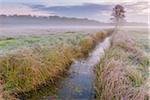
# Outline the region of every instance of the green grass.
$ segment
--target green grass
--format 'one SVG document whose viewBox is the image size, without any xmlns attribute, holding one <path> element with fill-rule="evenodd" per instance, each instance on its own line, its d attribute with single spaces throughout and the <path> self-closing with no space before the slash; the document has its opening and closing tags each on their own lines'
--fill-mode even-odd
<svg viewBox="0 0 150 100">
<path fill-rule="evenodd" d="M 25 47 L 29 48 L 27 47 L 33 47 L 34 45 L 38 45 L 53 46 L 58 45 L 56 44 L 66 43 L 70 45 L 77 45 L 79 43 L 80 39 L 87 35 L 88 34 L 76 33 L 56 33 L 58 34 L 53 34 L 41 36 L 29 36 L 31 37 L 27 36 L 18 38 L 10 38 L 10 39 L 8 38 L 0 40 L 0 52 L 1 54 L 6 52 L 10 52 L 10 50 L 16 50 L 18 48 Z"/>
<path fill-rule="evenodd" d="M 16 43 L 16 40 L 4 40 L 0 41 L 0 47 L 3 47 L 8 45 L 12 45 Z"/>
</svg>

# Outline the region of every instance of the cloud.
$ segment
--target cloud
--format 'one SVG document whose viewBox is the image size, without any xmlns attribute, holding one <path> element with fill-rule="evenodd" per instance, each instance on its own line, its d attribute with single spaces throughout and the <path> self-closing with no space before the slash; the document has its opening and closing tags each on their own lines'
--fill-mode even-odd
<svg viewBox="0 0 150 100">
<path fill-rule="evenodd" d="M 35 5 L 29 6 L 33 9 L 38 10 L 48 11 L 51 12 L 51 11 L 57 14 L 58 15 L 62 16 L 77 17 L 85 17 L 85 16 L 89 17 L 94 16 L 99 13 L 103 13 L 105 11 L 111 11 L 112 7 L 112 5 L 105 5 L 95 4 L 87 3 L 85 4 L 80 5 L 64 6 L 58 6 L 48 7 L 41 5 Z"/>
<path fill-rule="evenodd" d="M 13 14 L 22 15 L 29 15 L 44 16 L 50 16 L 54 15 L 54 14 L 47 11 L 39 11 L 41 10 L 36 11 L 28 6 L 26 6 L 22 4 L 1 4 L 0 7 L 0 16 L 1 14 L 10 15 L 15 15 Z"/>
<path fill-rule="evenodd" d="M 148 17 L 148 11 L 149 5 L 148 7 L 148 2 L 136 2 L 136 3 L 125 5 L 125 6 L 127 13 L 127 14 L 132 15 L 147 15 Z"/>
<path fill-rule="evenodd" d="M 139 2 L 143 1 L 141 2 L 145 1 L 149 1 L 147 0 L 0 0 L 0 2 L 9 3 L 21 3 L 36 4 L 41 4 L 47 6 L 63 6 L 68 5 L 66 6 L 71 5 L 80 5 L 85 3 L 89 3 L 104 4 L 111 4 L 126 3 L 132 3 Z"/>
<path fill-rule="evenodd" d="M 31 1 L 41 2 L 39 3 L 47 6 L 62 6 L 77 5 L 81 5 L 87 3 L 102 4 L 115 4 L 130 3 L 142 2 L 146 2 L 149 0 L 33 0 Z"/>
</svg>

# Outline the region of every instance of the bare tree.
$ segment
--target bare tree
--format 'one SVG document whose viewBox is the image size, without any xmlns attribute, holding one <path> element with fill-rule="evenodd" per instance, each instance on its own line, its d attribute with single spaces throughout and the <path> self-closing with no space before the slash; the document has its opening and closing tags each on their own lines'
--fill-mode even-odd
<svg viewBox="0 0 150 100">
<path fill-rule="evenodd" d="M 114 17 L 110 19 L 115 23 L 115 29 L 117 30 L 121 23 L 122 23 L 126 20 L 124 20 L 125 16 L 125 12 L 124 7 L 120 5 L 116 5 L 113 9 L 112 16 Z"/>
</svg>

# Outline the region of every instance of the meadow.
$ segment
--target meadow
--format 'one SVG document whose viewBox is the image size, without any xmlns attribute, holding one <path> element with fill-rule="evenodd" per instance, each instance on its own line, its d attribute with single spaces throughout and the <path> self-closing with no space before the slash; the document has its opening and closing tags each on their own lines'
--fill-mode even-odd
<svg viewBox="0 0 150 100">
<path fill-rule="evenodd" d="M 61 79 L 67 72 L 71 63 L 76 59 L 84 57 L 92 50 L 97 43 L 101 41 L 110 34 L 112 30 L 106 30 L 92 34 L 74 33 L 71 32 L 52 34 L 40 36 L 29 36 L 13 37 L 1 38 L 0 43 L 0 75 L 1 83 L 0 81 L 1 86 L 0 90 L 1 96 L 5 99 L 11 99 L 19 97 L 18 93 L 19 94 L 23 94 L 34 90 L 35 92 L 39 87 L 47 85 L 47 83 L 51 85 L 57 83 L 57 80 Z"/>
<path fill-rule="evenodd" d="M 64 43 L 64 44 L 67 43 L 69 45 L 74 45 L 78 44 L 79 40 L 84 36 L 87 34 L 77 33 L 76 34 L 70 33 L 56 33 L 58 34 L 42 35 L 44 36 L 40 35 L 42 36 L 37 35 L 39 36 L 34 35 L 28 36 L 11 37 L 9 37 L 1 38 L 0 41 L 0 52 L 3 53 L 9 51 L 10 53 L 10 50 L 16 50 L 18 48 L 28 48 L 38 45 L 45 46 L 43 45 L 48 46 L 55 46 L 59 44 Z"/>
</svg>

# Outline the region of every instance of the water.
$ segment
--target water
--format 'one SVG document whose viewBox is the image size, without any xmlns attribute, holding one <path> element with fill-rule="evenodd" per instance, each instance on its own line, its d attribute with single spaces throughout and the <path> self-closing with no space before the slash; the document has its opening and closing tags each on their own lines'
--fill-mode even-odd
<svg viewBox="0 0 150 100">
<path fill-rule="evenodd" d="M 86 59 L 81 60 L 77 61 L 76 61 L 72 64 L 70 69 L 69 72 L 70 73 L 69 77 L 65 79 L 63 83 L 61 84 L 62 86 L 58 92 L 58 98 L 61 98 L 63 100 L 75 100 L 73 99 L 80 100 L 82 99 L 86 100 L 90 100 L 94 98 L 93 81 L 94 78 L 93 73 L 93 69 L 96 64 L 100 61 L 100 59 L 104 54 L 105 49 L 107 49 L 110 45 L 110 39 L 108 36 L 103 42 L 98 44 L 91 54 L 88 55 L 90 56 Z"/>
</svg>

